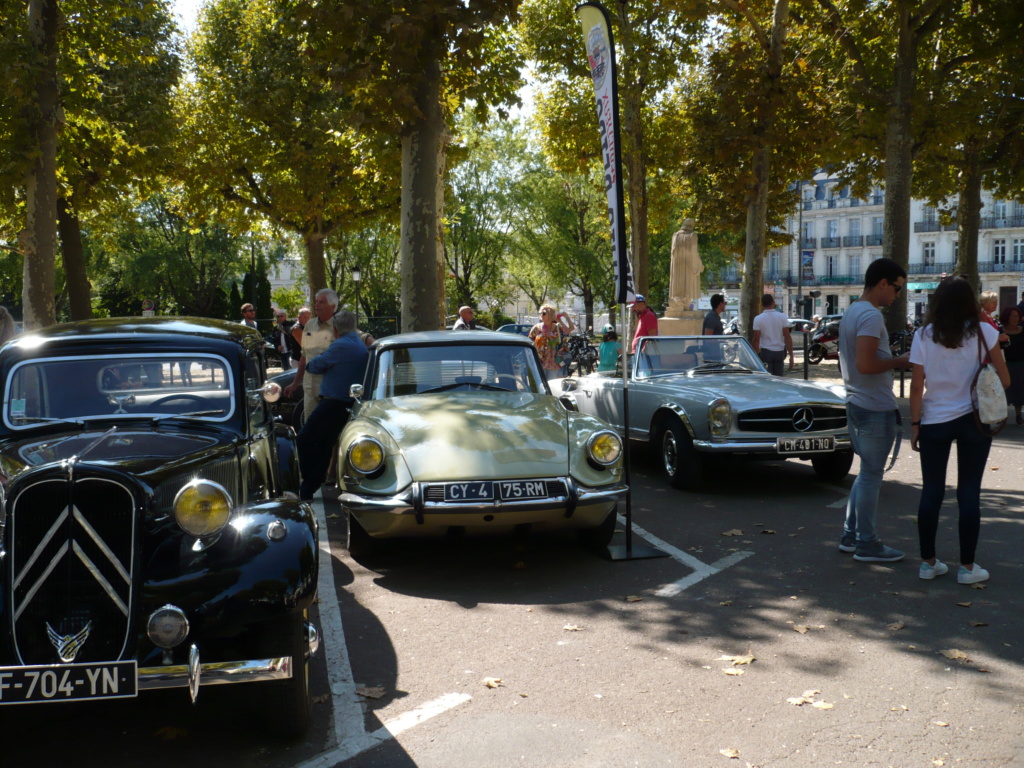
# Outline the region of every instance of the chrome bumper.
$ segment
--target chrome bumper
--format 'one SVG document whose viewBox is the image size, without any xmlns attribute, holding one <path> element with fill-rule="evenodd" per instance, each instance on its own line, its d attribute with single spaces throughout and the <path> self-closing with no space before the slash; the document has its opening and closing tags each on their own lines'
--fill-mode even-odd
<svg viewBox="0 0 1024 768">
<path fill-rule="evenodd" d="M 416 515 L 419 520 L 425 513 L 437 514 L 452 513 L 482 513 L 523 510 L 566 510 L 566 517 L 570 517 L 577 507 L 614 503 L 622 499 L 628 490 L 625 483 L 617 483 L 597 488 L 579 485 L 570 478 L 564 478 L 568 495 L 518 501 L 494 501 L 467 503 L 433 502 L 423 500 L 422 487 L 428 483 L 414 483 L 406 490 L 393 496 L 376 496 L 360 494 L 346 491 L 339 495 L 339 501 L 346 509 L 358 513 L 388 513 L 398 515 Z"/>
<path fill-rule="evenodd" d="M 705 440 L 694 440 L 694 447 L 698 452 L 719 453 L 770 454 L 783 458 L 793 458 L 797 454 L 780 456 L 777 451 L 777 444 L 775 440 L 752 440 L 740 442 L 727 439 L 721 442 Z M 852 450 L 852 444 L 848 435 L 835 436 L 835 450 Z"/>
</svg>

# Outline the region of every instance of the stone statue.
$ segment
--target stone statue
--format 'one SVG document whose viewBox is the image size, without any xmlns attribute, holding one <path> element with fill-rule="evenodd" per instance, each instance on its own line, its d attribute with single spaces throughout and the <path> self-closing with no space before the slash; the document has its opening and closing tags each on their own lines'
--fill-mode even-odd
<svg viewBox="0 0 1024 768">
<path fill-rule="evenodd" d="M 701 295 L 701 287 L 700 276 L 704 269 L 697 247 L 697 236 L 693 233 L 694 221 L 691 217 L 684 220 L 680 230 L 674 234 L 671 249 L 670 278 L 670 303 L 681 309 L 690 309 L 691 302 L 695 304 Z"/>
</svg>

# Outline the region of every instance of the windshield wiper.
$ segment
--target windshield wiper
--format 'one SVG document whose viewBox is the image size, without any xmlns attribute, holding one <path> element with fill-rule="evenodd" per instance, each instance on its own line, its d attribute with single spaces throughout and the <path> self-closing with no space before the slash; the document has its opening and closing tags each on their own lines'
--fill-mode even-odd
<svg viewBox="0 0 1024 768">
<path fill-rule="evenodd" d="M 436 387 L 417 393 L 422 394 L 446 391 L 462 386 L 475 387 L 486 390 L 495 391 L 502 391 L 506 392 L 513 391 L 506 388 L 479 382 L 456 382 Z"/>
<path fill-rule="evenodd" d="M 747 368 L 739 363 L 731 362 L 706 362 L 697 366 L 691 370 L 695 372 L 713 370 L 725 368 L 729 368 L 751 373 L 751 369 Z"/>
<path fill-rule="evenodd" d="M 168 414 L 158 415 L 153 417 L 154 421 L 159 421 L 170 418 L 189 418 L 216 415 L 221 415 L 225 413 L 225 409 L 217 409 L 215 410 L 207 410 Z"/>
<path fill-rule="evenodd" d="M 86 428 L 86 421 L 79 419 L 57 418 L 45 417 L 13 416 L 11 421 L 34 423 L 58 423 L 73 424 L 82 428 Z"/>
</svg>

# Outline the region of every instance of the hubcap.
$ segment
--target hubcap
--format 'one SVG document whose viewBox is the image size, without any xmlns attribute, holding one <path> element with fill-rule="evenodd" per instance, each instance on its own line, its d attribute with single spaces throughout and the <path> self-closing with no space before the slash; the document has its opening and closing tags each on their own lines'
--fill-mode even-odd
<svg viewBox="0 0 1024 768">
<path fill-rule="evenodd" d="M 676 474 L 678 462 L 678 448 L 675 436 L 671 430 L 667 430 L 664 435 L 663 440 L 663 446 L 662 450 L 664 467 L 667 474 L 672 477 Z"/>
</svg>

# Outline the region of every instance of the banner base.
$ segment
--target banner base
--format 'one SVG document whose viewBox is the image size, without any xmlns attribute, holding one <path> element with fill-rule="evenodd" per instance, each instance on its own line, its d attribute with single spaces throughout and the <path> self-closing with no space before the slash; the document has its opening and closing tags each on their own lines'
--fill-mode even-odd
<svg viewBox="0 0 1024 768">
<path fill-rule="evenodd" d="M 602 555 L 606 559 L 613 562 L 618 561 L 623 561 L 669 557 L 669 554 L 658 548 L 651 546 L 644 545 L 640 546 L 618 545 L 609 545 Z"/>
</svg>

